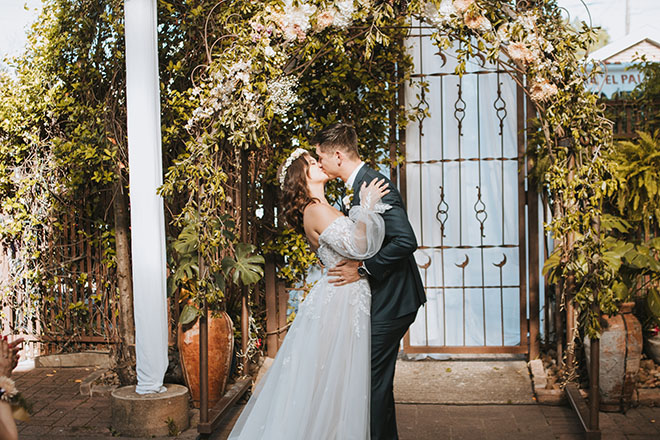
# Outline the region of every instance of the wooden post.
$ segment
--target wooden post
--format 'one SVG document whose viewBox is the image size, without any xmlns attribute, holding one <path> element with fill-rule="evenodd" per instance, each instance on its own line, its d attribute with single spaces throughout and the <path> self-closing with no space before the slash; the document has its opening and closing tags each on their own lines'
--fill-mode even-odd
<svg viewBox="0 0 660 440">
<path fill-rule="evenodd" d="M 264 270 L 265 286 L 266 320 L 266 335 L 267 357 L 274 358 L 278 350 L 278 341 L 277 330 L 278 326 L 277 305 L 276 279 L 275 264 L 275 257 L 272 253 L 265 255 L 265 272 Z M 263 223 L 266 225 L 274 225 L 274 211 L 275 189 L 271 184 L 264 187 L 264 210 Z"/>
<path fill-rule="evenodd" d="M 277 285 L 278 309 L 278 330 L 277 334 L 278 338 L 278 350 L 283 343 L 286 333 L 283 329 L 286 327 L 287 321 L 288 297 L 288 293 L 285 286 L 283 282 L 278 282 Z"/>
<path fill-rule="evenodd" d="M 528 246 L 529 258 L 529 321 L 530 347 L 529 360 L 539 358 L 540 352 L 540 325 L 539 284 L 539 218 L 538 211 L 539 207 L 538 200 L 539 195 L 536 188 L 527 176 L 527 205 L 528 235 L 529 241 Z M 533 102 L 528 97 L 527 102 L 527 111 L 526 120 L 528 124 L 530 120 L 535 115 Z M 528 156 L 527 163 L 528 176 L 534 164 Z M 527 131 L 527 124 L 525 126 L 528 141 L 531 134 Z"/>
<path fill-rule="evenodd" d="M 573 294 L 575 286 L 573 276 L 569 276 L 565 283 L 566 289 L 565 299 L 566 303 L 566 343 L 567 347 L 566 352 L 566 363 L 569 369 L 573 368 L 575 356 L 575 324 L 576 326 L 575 317 L 575 308 L 573 300 Z"/>
<path fill-rule="evenodd" d="M 240 196 L 241 210 L 241 241 L 247 244 L 248 238 L 248 223 L 247 219 L 248 205 L 248 153 L 246 149 L 241 149 L 241 192 Z M 248 287 L 244 285 L 241 287 L 242 293 L 241 328 L 242 339 L 243 367 L 243 375 L 247 375 L 249 360 L 248 356 L 249 326 L 249 313 L 248 309 L 249 291 Z"/>
</svg>

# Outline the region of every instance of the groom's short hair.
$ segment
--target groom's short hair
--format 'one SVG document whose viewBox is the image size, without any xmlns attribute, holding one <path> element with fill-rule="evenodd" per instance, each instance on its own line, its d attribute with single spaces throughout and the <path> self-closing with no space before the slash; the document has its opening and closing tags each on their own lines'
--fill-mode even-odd
<svg viewBox="0 0 660 440">
<path fill-rule="evenodd" d="M 334 123 L 321 131 L 312 139 L 312 145 L 318 145 L 321 151 L 326 152 L 331 152 L 337 150 L 341 151 L 353 158 L 358 158 L 359 156 L 357 145 L 357 136 L 355 128 L 352 124 L 344 123 Z"/>
</svg>

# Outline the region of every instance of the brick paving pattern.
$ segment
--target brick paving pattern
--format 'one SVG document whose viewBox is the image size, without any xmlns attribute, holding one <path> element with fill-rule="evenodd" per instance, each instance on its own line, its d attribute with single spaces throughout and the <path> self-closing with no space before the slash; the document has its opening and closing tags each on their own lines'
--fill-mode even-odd
<svg viewBox="0 0 660 440">
<path fill-rule="evenodd" d="M 463 439 L 468 440 L 498 440 L 502 439 L 511 440 L 554 440 L 584 440 L 584 434 L 577 417 L 571 408 L 564 407 L 537 405 L 432 405 L 400 404 L 396 406 L 400 440 L 438 440 L 442 439 L 455 440 Z M 603 440 L 660 440 L 660 408 L 640 407 L 629 410 L 626 414 L 612 413 L 600 413 L 600 426 Z"/>
<path fill-rule="evenodd" d="M 32 418 L 30 422 L 18 422 L 19 436 L 20 440 L 70 438 L 74 437 L 85 438 L 111 437 L 110 424 L 110 397 L 82 396 L 79 392 L 80 382 L 92 372 L 95 368 L 39 368 L 26 371 L 18 371 L 12 374 L 18 389 L 33 406 Z"/>
<path fill-rule="evenodd" d="M 576 440 L 584 438 L 577 417 L 570 408 L 539 405 L 452 405 L 427 404 L 397 404 L 397 412 L 400 440 L 481 440 L 551 439 Z M 110 396 L 84 396 L 79 393 L 80 381 L 93 372 L 93 368 L 41 368 L 13 373 L 20 391 L 33 405 L 33 419 L 27 423 L 19 422 L 19 439 L 24 440 L 40 440 L 89 439 L 114 437 L 110 427 Z M 612 413 L 601 413 L 600 422 L 603 440 L 660 440 L 660 408 L 640 407 L 629 410 L 626 414 Z M 226 439 L 243 406 L 238 405 L 231 410 L 216 433 L 211 436 L 211 440 L 222 440 Z M 193 427 L 182 434 L 178 439 L 195 439 L 197 427 Z"/>
</svg>

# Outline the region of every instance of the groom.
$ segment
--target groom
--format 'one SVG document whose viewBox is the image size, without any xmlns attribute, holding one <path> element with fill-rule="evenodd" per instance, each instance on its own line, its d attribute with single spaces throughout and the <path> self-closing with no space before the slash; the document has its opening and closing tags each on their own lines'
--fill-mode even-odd
<svg viewBox="0 0 660 440">
<path fill-rule="evenodd" d="M 328 272 L 337 286 L 357 281 L 361 277 L 368 277 L 372 295 L 371 316 L 371 440 L 387 440 L 398 439 L 394 406 L 393 383 L 396 361 L 401 339 L 415 319 L 417 310 L 426 300 L 423 286 L 413 254 L 417 247 L 417 242 L 405 210 L 401 196 L 397 189 L 386 178 L 390 192 L 381 201 L 393 207 L 382 214 L 385 222 L 385 237 L 382 247 L 374 257 L 364 261 L 344 260 Z M 351 124 L 337 123 L 321 131 L 313 140 L 320 165 L 330 178 L 340 178 L 353 192 L 351 206 L 359 205 L 359 190 L 364 181 L 368 184 L 374 179 L 384 179 L 383 175 L 365 165 L 358 155 L 356 131 Z"/>
</svg>

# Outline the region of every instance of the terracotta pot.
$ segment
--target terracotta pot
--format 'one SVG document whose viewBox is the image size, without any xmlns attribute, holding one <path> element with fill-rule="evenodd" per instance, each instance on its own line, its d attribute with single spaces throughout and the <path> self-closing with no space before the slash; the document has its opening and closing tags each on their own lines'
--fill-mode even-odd
<svg viewBox="0 0 660 440">
<path fill-rule="evenodd" d="M 226 312 L 210 312 L 208 322 L 208 364 L 209 406 L 211 407 L 223 396 L 230 371 L 234 341 L 232 320 Z M 184 377 L 190 391 L 195 407 L 199 407 L 200 401 L 200 373 L 199 350 L 199 319 L 196 319 L 193 324 L 183 326 L 179 325 L 178 336 L 179 353 Z"/>
<path fill-rule="evenodd" d="M 632 313 L 634 302 L 621 304 L 619 314 L 610 317 L 604 316 L 604 323 L 600 343 L 600 374 L 599 378 L 601 402 L 601 411 L 623 411 L 629 407 L 635 387 L 641 359 L 642 345 L 642 327 L 639 321 Z M 590 340 L 585 338 L 585 348 L 588 365 L 590 360 Z"/>
</svg>

